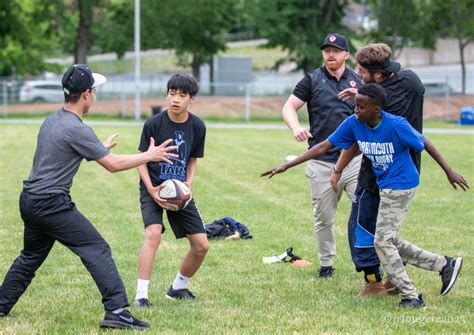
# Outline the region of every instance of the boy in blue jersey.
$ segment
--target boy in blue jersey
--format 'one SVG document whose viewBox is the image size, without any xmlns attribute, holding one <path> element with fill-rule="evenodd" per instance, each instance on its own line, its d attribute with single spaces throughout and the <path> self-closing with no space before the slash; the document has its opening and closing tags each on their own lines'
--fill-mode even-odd
<svg viewBox="0 0 474 335">
<path fill-rule="evenodd" d="M 338 162 L 336 169 L 343 170 L 359 149 L 371 161 L 380 191 L 380 202 L 374 239 L 375 249 L 390 280 L 400 292 L 402 300 L 399 305 L 406 308 L 418 308 L 426 306 L 421 296 L 416 290 L 405 270 L 404 262 L 427 270 L 440 272 L 442 283 L 442 292 L 447 293 L 453 286 L 461 269 L 462 259 L 441 256 L 424 250 L 406 241 L 399 238 L 399 231 L 419 182 L 419 175 L 409 153 L 410 148 L 420 151 L 425 149 L 446 173 L 448 180 L 456 190 L 458 184 L 464 191 L 470 187 L 464 177 L 453 171 L 430 141 L 417 131 L 403 118 L 384 112 L 382 108 L 386 101 L 386 93 L 379 84 L 367 84 L 358 90 L 354 115 L 346 119 L 327 140 L 315 146 L 294 160 L 275 168 L 266 171 L 260 176 L 273 176 L 316 156 L 321 155 L 334 146 L 339 147 L 350 152 L 346 159 Z M 333 188 L 337 187 L 337 173 L 331 181 Z"/>
</svg>

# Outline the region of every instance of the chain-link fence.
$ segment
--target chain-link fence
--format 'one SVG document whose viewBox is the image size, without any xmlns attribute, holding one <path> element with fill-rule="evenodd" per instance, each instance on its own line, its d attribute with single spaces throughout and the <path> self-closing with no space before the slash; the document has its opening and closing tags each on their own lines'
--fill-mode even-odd
<svg viewBox="0 0 474 335">
<path fill-rule="evenodd" d="M 254 76 L 253 81 L 246 83 L 216 83 L 205 81 L 200 83 L 200 92 L 191 110 L 197 114 L 204 117 L 220 119 L 258 120 L 281 119 L 281 109 L 285 101 L 303 75 L 303 73 L 281 74 L 270 72 L 261 72 Z M 133 118 L 137 115 L 135 97 L 138 89 L 140 93 L 140 113 L 143 118 L 149 117 L 152 113 L 166 108 L 166 85 L 170 75 L 166 73 L 142 73 L 139 88 L 135 83 L 133 74 L 119 74 L 107 75 L 108 83 L 97 88 L 97 100 L 93 110 L 93 114 L 127 118 Z M 0 100 L 2 104 L 2 117 L 35 116 L 43 116 L 56 110 L 62 106 L 63 94 L 59 77 L 44 80 L 40 78 L 26 81 L 17 79 L 5 78 L 0 78 Z M 474 105 L 465 102 L 468 98 L 462 100 L 460 96 L 454 92 L 447 79 L 426 81 L 425 116 L 448 120 L 458 119 L 460 107 Z M 302 117 L 307 113 L 301 113 Z"/>
</svg>

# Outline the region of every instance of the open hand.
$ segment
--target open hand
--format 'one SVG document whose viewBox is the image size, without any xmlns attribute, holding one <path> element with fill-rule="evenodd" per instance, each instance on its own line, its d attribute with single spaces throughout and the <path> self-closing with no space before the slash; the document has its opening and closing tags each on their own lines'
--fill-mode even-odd
<svg viewBox="0 0 474 335">
<path fill-rule="evenodd" d="M 120 134 L 116 133 L 114 134 L 109 136 L 103 143 L 104 147 L 105 147 L 109 150 L 116 146 L 117 142 L 115 141 L 116 139 L 119 135 Z"/>
<path fill-rule="evenodd" d="M 160 190 L 165 186 L 162 184 L 161 184 L 156 187 L 154 187 L 148 190 L 148 192 L 155 202 L 162 208 L 164 208 L 162 204 L 167 202 L 166 200 L 161 198 L 159 195 Z"/>
<path fill-rule="evenodd" d="M 168 151 L 173 151 L 177 149 L 177 146 L 168 146 L 171 142 L 172 144 L 172 139 L 168 139 L 158 146 L 155 146 L 155 142 L 152 136 L 150 139 L 150 144 L 147 153 L 152 157 L 151 161 L 163 161 L 169 164 L 174 164 L 168 159 L 171 158 L 176 158 L 179 156 L 176 154 L 171 153 Z"/>
<path fill-rule="evenodd" d="M 470 188 L 467 182 L 464 177 L 455 171 L 450 171 L 447 175 L 448 180 L 453 187 L 453 188 L 457 190 L 457 188 L 456 184 L 464 191 L 465 191 Z"/>
<path fill-rule="evenodd" d="M 342 91 L 338 94 L 338 98 L 342 100 L 343 101 L 345 101 L 349 99 L 354 98 L 357 92 L 357 89 L 355 88 L 348 88 Z"/>
</svg>

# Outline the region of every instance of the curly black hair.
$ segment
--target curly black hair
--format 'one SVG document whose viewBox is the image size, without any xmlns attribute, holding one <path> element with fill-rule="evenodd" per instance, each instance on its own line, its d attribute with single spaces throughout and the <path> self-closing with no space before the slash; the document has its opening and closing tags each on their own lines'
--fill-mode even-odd
<svg viewBox="0 0 474 335">
<path fill-rule="evenodd" d="M 387 95 L 385 90 L 381 85 L 374 83 L 369 83 L 365 85 L 358 89 L 357 93 L 368 97 L 372 100 L 374 104 L 379 106 L 382 107 L 386 104 L 387 100 Z"/>
</svg>

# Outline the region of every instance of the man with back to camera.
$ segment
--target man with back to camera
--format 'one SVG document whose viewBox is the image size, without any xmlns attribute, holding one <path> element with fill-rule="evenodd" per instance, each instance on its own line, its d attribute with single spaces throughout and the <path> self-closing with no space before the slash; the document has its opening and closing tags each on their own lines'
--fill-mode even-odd
<svg viewBox="0 0 474 335">
<path fill-rule="evenodd" d="M 307 74 L 296 86 L 293 92 L 283 106 L 282 113 L 285 122 L 292 132 L 295 139 L 299 142 L 307 140 L 310 148 L 323 141 L 349 116 L 353 114 L 354 106 L 354 100 L 350 98 L 343 101 L 337 95 L 346 89 L 356 89 L 361 86 L 361 82 L 356 73 L 345 66 L 345 62 L 349 57 L 349 44 L 347 39 L 342 35 L 335 33 L 326 36 L 321 47 L 324 62 L 323 66 Z M 361 157 L 360 155 L 354 158 L 342 175 L 339 193 L 334 193 L 330 187 L 330 178 L 340 153 L 340 149 L 334 148 L 323 155 L 308 162 L 306 173 L 309 182 L 312 198 L 315 233 L 320 266 L 319 277 L 324 278 L 332 277 L 333 271 L 333 264 L 336 253 L 336 248 L 334 228 L 334 219 L 338 203 L 342 194 L 343 189 L 351 199 L 356 188 L 357 180 Z M 297 112 L 306 102 L 308 111 L 310 127 L 309 131 L 300 125 Z"/>
<path fill-rule="evenodd" d="M 379 259 L 375 250 L 373 242 L 380 199 L 376 178 L 372 168 L 370 160 L 364 157 L 362 162 L 358 179 L 358 184 L 352 206 L 348 227 L 348 235 L 352 258 L 358 272 L 363 271 L 366 284 L 359 296 L 382 295 L 398 292 L 389 280 L 382 285 L 382 272 Z M 404 117 L 417 132 L 422 132 L 424 88 L 420 79 L 414 72 L 408 69 L 401 69 L 401 65 L 391 59 L 391 50 L 388 45 L 381 43 L 367 45 L 359 49 L 355 56 L 358 66 L 358 73 L 364 83 L 378 83 L 384 88 L 387 94 L 387 102 L 383 109 L 391 114 Z M 456 278 L 460 268 L 460 258 L 449 259 L 449 261 L 441 273 L 443 282 L 444 283 L 440 293 L 445 296 L 454 283 L 450 284 L 448 278 Z M 410 148 L 410 155 L 419 173 L 420 172 L 421 160 L 421 154 Z M 340 93 L 340 99 L 352 99 L 358 91 L 355 89 L 347 89 Z M 342 160 L 347 153 L 343 150 L 340 160 Z"/>
<path fill-rule="evenodd" d="M 156 147 L 152 138 L 147 152 L 131 155 L 115 155 L 109 150 L 116 145 L 115 139 L 117 134 L 111 136 L 102 144 L 90 127 L 82 122 L 83 115 L 87 114 L 93 104 L 96 87 L 106 82 L 106 77 L 92 72 L 86 64 L 77 64 L 70 67 L 63 75 L 62 82 L 65 98 L 64 107 L 51 115 L 44 121 L 39 131 L 33 165 L 29 178 L 23 182 L 23 190 L 20 196 L 20 210 L 24 225 L 24 244 L 23 249 L 10 268 L 0 288 L 0 316 L 6 317 L 34 278 L 36 271 L 45 260 L 56 241 L 60 242 L 78 256 L 93 278 L 100 291 L 105 310 L 105 317 L 101 324 L 102 328 L 131 328 L 140 330 L 149 328 L 149 324 L 134 317 L 125 307 L 129 306 L 125 289 L 107 243 L 87 218 L 81 214 L 72 201 L 70 195 L 70 189 L 81 162 L 84 158 L 88 161 L 94 160 L 110 172 L 116 172 L 133 168 L 152 161 L 162 161 L 172 164 L 169 158 L 178 156 L 167 152 L 177 149 L 176 146 L 167 146 L 173 141 L 169 139 Z"/>
</svg>

